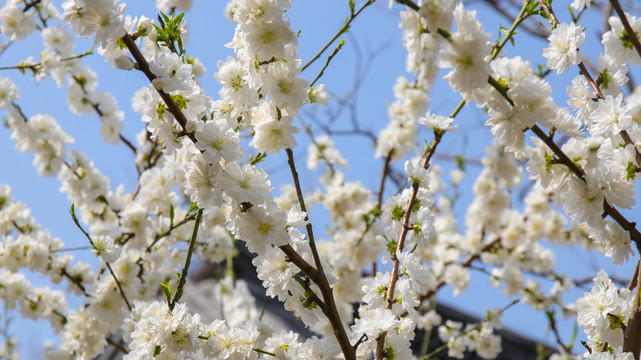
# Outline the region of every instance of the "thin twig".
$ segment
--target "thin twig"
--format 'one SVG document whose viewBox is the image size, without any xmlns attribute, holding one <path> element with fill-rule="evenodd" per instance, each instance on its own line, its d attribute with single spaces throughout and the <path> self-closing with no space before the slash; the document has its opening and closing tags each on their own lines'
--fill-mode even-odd
<svg viewBox="0 0 641 360">
<path fill-rule="evenodd" d="M 633 276 L 630 280 L 627 287 L 630 290 L 632 290 L 636 288 L 638 280 L 639 267 L 641 260 L 638 262 L 637 262 Z"/>
<path fill-rule="evenodd" d="M 42 65 L 41 62 L 37 62 L 39 63 L 30 64 L 26 64 L 10 66 L 6 66 L 0 67 L 0 70 L 11 70 L 13 69 L 18 70 L 31 69 L 33 72 L 34 68 L 36 68 Z M 89 50 L 85 52 L 84 53 L 64 58 L 63 58 L 58 61 L 63 62 L 78 59 L 88 55 L 93 54 L 93 50 Z"/>
<path fill-rule="evenodd" d="M 80 279 L 69 274 L 66 270 L 66 268 L 61 269 L 61 274 L 65 277 L 72 283 L 78 287 L 84 295 L 88 297 L 90 296 L 86 291 L 85 287 L 82 284 Z"/>
<path fill-rule="evenodd" d="M 569 168 L 572 173 L 585 182 L 585 172 L 567 156 L 555 142 L 552 137 L 547 135 L 536 125 L 535 125 L 530 128 L 550 149 L 558 157 L 560 162 Z M 636 244 L 638 250 L 641 246 L 641 233 L 636 228 L 636 223 L 628 221 L 617 209 L 612 206 L 604 198 L 604 212 L 614 220 L 624 229 L 630 233 L 632 239 Z"/>
<path fill-rule="evenodd" d="M 344 39 L 341 39 L 341 40 L 332 53 L 327 59 L 325 63 L 321 69 L 318 74 L 310 84 L 310 87 L 314 86 L 314 85 L 322 76 L 329 65 L 331 61 L 338 53 L 342 48 L 344 44 Z"/>
<path fill-rule="evenodd" d="M 630 318 L 628 320 L 626 328 L 624 330 L 624 335 L 623 352 L 632 352 L 635 359 L 639 360 L 641 351 L 641 299 L 640 295 L 641 291 L 641 267 L 638 262 L 635 272 L 632 278 L 636 278 L 636 285 L 637 289 L 635 292 Z"/>
<path fill-rule="evenodd" d="M 374 0 L 367 0 L 357 11 L 353 12 L 343 25 L 337 32 L 326 44 L 319 52 L 306 63 L 301 67 L 301 72 L 303 71 L 319 58 L 340 35 L 346 32 L 349 28 L 351 23 L 365 8 L 374 3 Z"/>
<path fill-rule="evenodd" d="M 197 142 L 195 135 L 187 130 L 188 119 L 187 119 L 171 96 L 162 89 L 155 89 L 164 102 L 167 107 L 167 109 L 182 128 L 185 134 L 193 143 Z M 141 71 L 148 79 L 151 82 L 156 79 L 156 75 L 150 70 L 149 65 L 136 44 L 131 34 L 127 34 L 121 38 L 121 39 L 134 58 L 138 65 L 137 69 Z"/>
<path fill-rule="evenodd" d="M 195 248 L 198 233 L 198 229 L 202 220 L 203 208 L 198 209 L 192 235 L 190 239 L 188 250 L 183 268 L 179 277 L 177 286 L 176 291 L 172 300 L 169 304 L 170 311 L 173 310 L 176 304 L 182 296 L 188 273 L 188 270 L 191 264 L 191 258 Z"/>
<path fill-rule="evenodd" d="M 312 225 L 309 219 L 302 191 L 300 187 L 300 183 L 294 160 L 293 152 L 289 147 L 286 151 L 288 162 L 293 179 L 300 207 L 306 214 L 305 219 L 307 222 L 306 228 L 309 239 L 309 243 L 317 272 L 317 279 L 310 277 L 319 287 L 325 304 L 325 314 L 329 321 L 333 329 L 337 340 L 346 359 L 351 360 L 356 360 L 355 351 L 351 345 L 337 309 L 332 289 L 325 275 L 320 257 L 318 253 L 314 239 Z"/>
<path fill-rule="evenodd" d="M 132 307 L 129 302 L 127 298 L 120 282 L 111 267 L 109 262 L 104 261 L 108 269 L 118 288 L 120 293 L 128 308 L 131 313 Z M 92 247 L 95 248 L 95 245 L 91 237 L 84 229 L 80 224 L 75 214 L 75 207 L 73 203 L 70 209 L 70 213 L 75 224 L 81 231 L 89 241 Z"/>
<path fill-rule="evenodd" d="M 159 241 L 163 238 L 171 234 L 172 231 L 184 224 L 190 221 L 195 219 L 196 215 L 197 214 L 192 214 L 190 215 L 185 217 L 184 219 L 170 227 L 169 229 L 162 233 L 157 235 L 156 236 L 153 242 L 147 247 L 146 252 L 150 252 L 156 244 Z"/>
<path fill-rule="evenodd" d="M 628 39 L 632 44 L 640 57 L 641 55 L 641 44 L 634 30 L 631 26 L 618 0 L 610 0 L 610 2 L 619 17 L 626 32 Z"/>
<path fill-rule="evenodd" d="M 108 337 L 106 339 L 107 343 L 108 343 L 120 351 L 125 354 L 128 354 L 130 351 L 130 349 L 115 341 Z"/>
</svg>

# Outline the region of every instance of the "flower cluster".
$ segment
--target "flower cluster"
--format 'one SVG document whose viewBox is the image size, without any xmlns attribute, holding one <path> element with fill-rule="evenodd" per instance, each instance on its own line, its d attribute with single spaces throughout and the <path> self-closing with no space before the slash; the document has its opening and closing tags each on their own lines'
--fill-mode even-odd
<svg viewBox="0 0 641 360">
<path fill-rule="evenodd" d="M 400 24 L 408 74 L 397 78 L 387 110 L 389 121 L 377 134 L 366 132 L 375 141 L 372 156 L 385 160 L 378 190 L 371 190 L 365 182 L 349 178 L 348 161 L 330 134 L 313 134 L 319 129 L 308 127 L 307 169 L 322 172 L 311 193 L 304 195 L 296 164 L 300 130 L 293 122 L 306 104 L 329 105 L 327 85 L 316 83 L 344 43 L 336 49 L 311 85 L 300 74 L 324 52 L 302 67 L 297 36 L 287 16 L 290 0 L 231 0 L 224 12 L 236 29 L 227 47 L 234 53 L 218 63 L 214 77 L 221 87 L 215 98 L 208 95 L 198 79 L 206 72 L 202 62 L 187 51 L 189 29 L 183 11 L 190 11 L 193 0 L 157 0 L 158 18 L 125 16 L 126 5 L 117 0 L 65 0 L 60 9 L 50 1 L 7 1 L 0 10 L 0 31 L 8 41 L 0 51 L 38 31 L 44 45 L 37 62 L 32 56 L 9 68 L 32 74 L 36 83 L 51 78 L 59 88 L 66 86 L 68 107 L 74 115 L 98 115 L 104 143 L 125 145 L 131 152 L 137 175 L 135 191 L 112 183 L 83 151 L 70 148 L 74 141 L 50 115 L 23 110 L 18 88 L 10 78 L 0 78 L 0 109 L 6 112 L 5 124 L 18 151 L 32 153 L 39 175 L 57 178 L 70 203 L 70 217 L 88 243 L 97 267 L 74 259 L 62 241 L 40 227 L 26 205 L 15 200 L 8 185 L 0 185 L 0 300 L 26 318 L 47 319 L 61 340 L 44 355 L 50 359 L 92 359 L 121 336 L 124 359 L 169 359 L 199 356 L 214 359 L 256 359 L 270 356 L 282 359 L 412 359 L 417 330 L 436 333 L 450 357 L 463 358 L 468 351 L 490 360 L 501 352 L 501 316 L 515 304 L 544 312 L 562 350 L 552 359 L 576 359 L 570 346 L 563 344 L 556 328 L 555 311 L 575 317 L 587 336 L 585 359 L 633 359 L 626 332 L 641 328 L 633 315 L 641 308 L 633 290 L 641 276 L 638 270 L 627 288 L 619 288 L 605 271 L 598 272 L 591 291 L 572 304 L 567 293 L 578 286 L 571 277 L 560 275 L 552 246 L 572 246 L 599 251 L 620 266 L 636 256 L 633 245 L 641 243 L 636 223 L 618 210 L 635 207 L 635 183 L 641 170 L 641 92 L 624 90 L 630 84 L 629 65 L 641 65 L 641 49 L 637 49 L 641 20 L 629 14 L 610 17 L 601 41 L 603 49 L 594 68 L 584 65 L 586 30 L 574 14 L 570 23 L 559 22 L 549 2 L 526 1 L 511 30 L 502 28 L 495 44 L 474 12 L 461 2 L 444 0 L 403 1 Z M 123 136 L 124 116 L 113 95 L 99 89 L 98 75 L 81 59 L 94 51 L 79 53 L 74 50 L 75 35 L 88 38 L 115 71 L 142 72 L 149 82 L 132 96 L 132 106 L 145 124 L 133 142 Z M 444 154 L 442 142 L 460 127 L 453 122 L 465 104 L 474 102 L 481 109 L 492 140 L 476 164 L 481 168 L 475 180 L 468 181 L 467 160 L 457 156 L 448 183 L 435 159 Z M 514 300 L 507 307 L 488 310 L 485 320 L 467 324 L 442 318 L 432 308 L 442 288 L 462 297 L 473 280 L 473 270 L 487 277 L 489 284 Z M 307 339 L 292 331 L 275 329 L 256 307 L 247 283 L 231 274 L 240 245 L 254 254 L 251 262 L 268 296 L 275 298 L 317 335 Z M 213 289 L 222 317 L 206 323 L 181 300 L 193 256 L 228 267 Z M 525 18 L 537 16 L 550 22 L 549 46 L 542 51 L 548 70 L 534 71 L 531 61 L 508 54 L 504 48 Z M 444 82 L 464 99 L 447 117 L 428 105 L 441 68 Z M 555 103 L 546 74 L 579 70 L 568 89 L 568 108 Z M 275 179 L 260 163 L 268 157 L 287 162 L 293 181 L 274 196 Z M 62 291 L 33 285 L 24 272 L 39 273 L 55 285 L 64 281 L 68 291 L 81 299 L 74 309 Z M 458 218 L 459 189 L 473 182 L 464 215 Z M 312 204 L 328 216 L 324 232 L 310 218 Z M 358 11 L 350 0 L 350 16 L 338 36 L 374 0 L 367 0 Z M 581 13 L 589 8 L 591 1 L 574 0 L 570 6 Z"/>
</svg>

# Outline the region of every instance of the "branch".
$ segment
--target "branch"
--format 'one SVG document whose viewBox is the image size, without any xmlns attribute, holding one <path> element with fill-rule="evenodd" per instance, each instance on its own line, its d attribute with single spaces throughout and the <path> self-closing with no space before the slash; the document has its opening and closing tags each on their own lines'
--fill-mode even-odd
<svg viewBox="0 0 641 360">
<path fill-rule="evenodd" d="M 305 219 L 307 223 L 306 227 L 312 254 L 316 266 L 317 280 L 311 279 L 319 286 L 325 305 L 325 309 L 324 313 L 330 322 L 337 340 L 346 359 L 351 360 L 356 360 L 355 351 L 351 345 L 348 337 L 340 317 L 333 295 L 333 291 L 325 275 L 320 257 L 318 253 L 314 239 L 312 226 L 308 216 L 303 195 L 300 187 L 300 183 L 294 160 L 293 152 L 290 148 L 286 149 L 288 162 L 295 186 L 298 199 L 301 210 L 306 213 Z"/>
<path fill-rule="evenodd" d="M 171 234 L 172 231 L 184 224 L 190 221 L 195 219 L 196 215 L 195 214 L 191 214 L 191 215 L 185 217 L 184 219 L 170 227 L 169 229 L 162 233 L 157 235 L 156 236 L 153 242 L 147 247 L 146 252 L 150 252 L 154 245 L 163 238 Z"/>
<path fill-rule="evenodd" d="M 110 265 L 109 262 L 105 261 L 106 266 L 108 269 L 118 288 L 120 293 L 128 308 L 131 313 L 132 307 L 129 302 L 125 294 L 121 284 L 117 278 Z M 75 214 L 75 207 L 73 203 L 70 209 L 70 213 L 75 224 L 81 231 L 89 241 L 92 247 L 95 248 L 95 244 L 89 234 L 83 229 L 78 220 Z"/>
<path fill-rule="evenodd" d="M 99 117 L 103 118 L 104 114 L 100 107 L 100 103 L 96 103 L 94 102 L 86 96 L 82 99 L 85 101 L 92 107 Z M 126 138 L 119 132 L 119 139 L 130 149 L 131 149 L 135 156 L 137 154 L 137 150 L 135 146 Z M 87 91 L 83 82 L 74 75 L 70 77 L 80 86 L 82 90 L 85 95 L 89 95 L 88 91 Z"/>
<path fill-rule="evenodd" d="M 625 327 L 624 335 L 623 352 L 632 352 L 636 360 L 639 360 L 641 349 L 641 307 L 640 298 L 641 280 L 640 267 L 638 263 L 632 278 L 636 280 L 636 289 L 633 303 L 633 307 L 626 329 Z"/>
<path fill-rule="evenodd" d="M 600 88 L 599 84 L 593 79 L 588 70 L 583 63 L 579 63 L 579 68 L 581 73 L 587 80 L 589 84 L 592 89 L 597 95 L 598 99 L 606 99 Z M 626 145 L 634 145 L 634 143 L 626 130 L 622 130 L 619 134 L 621 135 Z M 637 164 L 641 165 L 641 153 L 635 148 L 635 157 Z"/>
<path fill-rule="evenodd" d="M 91 296 L 86 292 L 85 288 L 82 284 L 80 279 L 76 277 L 72 276 L 67 272 L 66 268 L 61 269 L 61 275 L 65 277 L 72 283 L 78 287 L 80 289 L 84 296 L 89 297 Z"/>
<path fill-rule="evenodd" d="M 301 68 L 301 72 L 303 71 L 319 58 L 329 47 L 340 35 L 348 31 L 351 23 L 365 8 L 374 3 L 374 0 L 367 0 L 355 13 L 352 8 L 350 11 L 351 12 L 350 16 L 343 25 L 337 32 L 326 44 L 316 55 L 305 64 Z"/>
<path fill-rule="evenodd" d="M 113 346 L 120 351 L 125 354 L 128 354 L 130 351 L 130 349 L 119 343 L 115 341 L 108 337 L 106 339 L 107 343 L 108 343 Z"/>
<path fill-rule="evenodd" d="M 193 143 L 196 143 L 197 141 L 193 133 L 188 132 L 187 127 L 188 120 L 182 112 L 179 107 L 170 95 L 161 89 L 155 89 L 164 102 L 167 107 L 169 112 L 173 115 L 175 119 L 180 125 L 185 133 L 186 136 L 191 139 Z M 135 42 L 131 34 L 127 34 L 121 38 L 121 39 L 134 58 L 138 66 L 136 68 L 145 74 L 145 75 L 151 83 L 156 78 L 156 75 L 152 73 L 146 60 L 135 43 Z"/>
<path fill-rule="evenodd" d="M 40 62 L 32 64 L 25 64 L 10 66 L 6 66 L 0 67 L 0 70 L 13 70 L 11 69 L 20 70 L 30 69 L 33 71 L 38 71 L 35 68 L 39 67 L 43 64 Z M 88 55 L 93 54 L 93 50 L 89 50 L 85 52 L 84 53 L 64 58 L 60 59 L 59 61 L 61 62 L 78 59 Z"/>
<path fill-rule="evenodd" d="M 397 255 L 402 252 L 404 248 L 404 243 L 407 234 L 410 228 L 409 223 L 413 206 L 414 206 L 420 185 L 418 182 L 413 182 L 412 189 L 408 203 L 404 213 L 401 230 L 394 254 L 391 254 L 392 266 L 391 276 L 386 295 L 386 309 L 391 309 L 395 301 L 394 296 L 395 286 L 399 276 L 400 261 Z M 434 138 L 431 145 L 425 149 L 422 167 L 428 169 L 432 157 L 445 132 L 446 131 L 434 129 Z M 387 333 L 383 331 L 376 340 L 377 344 L 376 349 L 376 360 L 383 359 L 384 355 L 384 346 L 385 338 Z"/>
<path fill-rule="evenodd" d="M 338 53 L 342 48 L 344 44 L 344 39 L 341 39 L 341 40 L 337 46 L 327 59 L 324 65 L 321 69 L 318 74 L 315 78 L 310 84 L 311 88 L 322 76 L 329 65 L 331 61 Z"/>
<path fill-rule="evenodd" d="M 546 135 L 537 125 L 530 128 L 554 153 L 559 159 L 561 163 L 568 167 L 570 171 L 576 175 L 579 178 L 585 182 L 585 172 L 568 157 L 553 140 L 551 136 Z M 632 239 L 636 244 L 638 250 L 641 245 L 641 233 L 636 228 L 636 223 L 628 221 L 619 211 L 608 203 L 607 200 L 604 200 L 604 212 L 614 220 L 624 229 L 630 233 Z"/>
<path fill-rule="evenodd" d="M 172 300 L 169 305 L 170 312 L 173 309 L 182 296 L 187 277 L 188 271 L 191 264 L 191 258 L 195 247 L 198 231 L 198 229 L 202 219 L 203 209 L 198 209 L 198 210 L 193 230 L 192 235 L 190 239 L 188 250 L 184 265 L 181 273 L 179 279 L 175 294 Z"/>
<path fill-rule="evenodd" d="M 624 28 L 626 31 L 628 38 L 631 42 L 638 54 L 641 56 L 641 44 L 637 35 L 631 26 L 618 0 L 610 0 L 610 2 L 620 19 Z"/>
</svg>

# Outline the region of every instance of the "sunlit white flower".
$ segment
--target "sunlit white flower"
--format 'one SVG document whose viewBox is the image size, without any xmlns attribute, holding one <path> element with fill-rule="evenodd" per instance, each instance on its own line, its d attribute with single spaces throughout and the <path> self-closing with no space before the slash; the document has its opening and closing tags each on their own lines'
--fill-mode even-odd
<svg viewBox="0 0 641 360">
<path fill-rule="evenodd" d="M 577 65 L 583 60 L 578 49 L 582 44 L 585 39 L 585 35 L 583 32 L 583 28 L 573 23 L 562 23 L 556 27 L 548 38 L 550 42 L 549 46 L 543 50 L 543 56 L 548 59 L 546 64 L 549 68 L 557 71 L 557 74 L 568 70 L 570 64 Z"/>
<path fill-rule="evenodd" d="M 425 116 L 418 119 L 418 122 L 423 124 L 427 126 L 427 128 L 432 128 L 436 130 L 453 131 L 458 131 L 458 125 L 451 125 L 454 119 L 452 117 L 448 117 L 440 115 L 432 114 L 429 111 Z"/>
</svg>

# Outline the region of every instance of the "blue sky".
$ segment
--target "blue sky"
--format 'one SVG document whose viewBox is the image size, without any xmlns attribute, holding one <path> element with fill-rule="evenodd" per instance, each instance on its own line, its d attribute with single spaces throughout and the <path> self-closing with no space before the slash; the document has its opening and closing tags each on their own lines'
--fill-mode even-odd
<svg viewBox="0 0 641 360">
<path fill-rule="evenodd" d="M 319 83 L 326 83 L 335 101 L 352 91 L 355 71 L 369 70 L 361 80 L 356 106 L 358 119 L 363 128 L 377 132 L 388 122 L 386 104 L 393 101 L 392 87 L 398 75 L 405 74 L 405 49 L 401 46 L 398 25 L 398 4 L 389 12 L 386 1 L 378 1 L 353 22 L 350 32 L 344 35 L 347 44 L 330 65 Z M 52 80 L 46 79 L 35 85 L 28 76 L 22 76 L 16 71 L 4 71 L 0 77 L 10 76 L 20 87 L 19 103 L 28 116 L 42 113 L 51 114 L 76 141 L 69 148 L 82 150 L 111 181 L 112 190 L 122 183 L 127 191 L 133 191 L 137 182 L 132 153 L 123 145 L 113 146 L 102 143 L 97 116 L 76 116 L 69 111 L 66 104 L 66 90 L 56 88 Z M 39 178 L 31 163 L 33 156 L 16 152 L 8 130 L 0 126 L 0 183 L 11 184 L 15 199 L 27 204 L 40 224 L 65 241 L 68 247 L 87 245 L 83 236 L 76 229 L 68 214 L 70 204 L 65 195 L 60 193 L 58 180 L 50 178 Z M 213 78 L 217 61 L 233 53 L 223 46 L 233 36 L 233 26 L 223 18 L 224 2 L 196 0 L 192 13 L 185 17 L 190 26 L 190 41 L 187 45 L 187 53 L 200 59 L 208 70 L 201 80 L 203 88 L 214 98 L 219 87 Z M 295 1 L 287 14 L 295 31 L 300 29 L 299 54 L 305 63 L 317 52 L 342 24 L 348 13 L 347 1 L 329 0 L 325 1 Z M 131 108 L 131 98 L 134 92 L 148 83 L 142 74 L 113 69 L 97 54 L 85 58 L 86 63 L 93 67 L 99 76 L 98 91 L 110 91 L 117 99 L 120 109 L 126 113 L 124 134 L 131 140 L 145 125 Z M 456 155 L 479 159 L 490 140 L 483 113 L 469 104 L 455 121 L 461 127 L 458 133 L 446 136 L 437 153 Z M 356 137 L 342 137 L 337 139 L 338 146 L 350 163 L 348 178 L 361 181 L 371 189 L 377 189 L 383 164 L 382 160 L 373 160 L 373 147 L 368 139 Z M 487 275 L 474 273 L 469 291 L 455 299 L 447 287 L 440 292 L 438 300 L 461 307 L 476 316 L 484 316 L 486 307 L 504 306 L 512 300 L 501 295 L 501 289 L 489 290 Z M 525 335 L 550 342 L 552 338 L 547 334 L 545 316 L 519 304 L 508 312 L 504 320 L 507 327 Z M 37 357 L 41 340 L 51 336 L 45 324 L 19 320 L 11 327 L 23 349 L 23 358 Z M 572 249 L 561 249 L 557 256 L 560 272 L 586 276 L 597 273 L 586 265 L 593 257 L 600 268 L 608 265 L 608 260 L 597 254 L 578 255 Z M 11 46 L 0 58 L 0 66 L 14 65 L 31 54 L 37 58 L 42 47 L 39 36 L 33 34 L 22 44 Z M 521 32 L 516 39 L 516 47 L 507 46 L 508 55 L 518 54 L 534 63 L 544 64 L 540 51 L 546 44 Z M 447 116 L 460 100 L 460 96 L 451 92 L 441 80 L 432 94 L 430 111 Z M 317 185 L 318 173 L 311 173 L 304 169 L 306 161 L 304 150 L 309 142 L 302 131 L 298 136 L 299 148 L 295 150 L 304 191 L 312 191 Z M 268 158 L 264 166 L 273 173 L 271 179 L 277 194 L 279 185 L 291 181 L 285 165 L 286 159 L 283 153 Z M 496 36 L 499 22 L 509 28 L 509 22 L 480 5 L 475 5 L 486 31 Z M 471 186 L 481 168 L 470 166 L 462 186 L 463 195 L 456 205 L 462 220 L 466 206 L 470 201 Z M 156 18 L 153 1 L 129 1 L 126 14 Z M 565 88 L 578 69 L 559 77 L 550 76 L 558 104 L 563 105 L 566 97 Z M 588 32 L 586 45 L 582 48 L 594 61 L 600 50 L 596 48 L 593 33 Z M 314 79 L 332 47 L 302 75 L 309 80 Z M 349 126 L 349 112 L 343 112 L 336 122 L 338 128 Z M 317 232 L 323 228 L 323 214 L 311 212 Z M 620 276 L 627 279 L 633 267 L 630 263 L 614 271 Z M 77 42 L 76 51 L 80 53 L 90 49 L 90 42 L 83 39 Z M 77 257 L 94 262 L 89 251 L 73 253 Z M 439 161 L 445 171 L 454 167 L 450 161 Z M 326 116 L 326 109 L 316 109 L 319 118 Z M 572 325 L 566 322 L 564 328 L 569 337 Z M 393 194 L 394 185 L 388 184 L 388 195 Z M 43 282 L 35 276 L 31 276 L 33 283 Z M 419 135 L 431 139 L 426 131 Z M 583 295 L 581 289 L 572 296 Z"/>
</svg>

